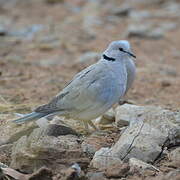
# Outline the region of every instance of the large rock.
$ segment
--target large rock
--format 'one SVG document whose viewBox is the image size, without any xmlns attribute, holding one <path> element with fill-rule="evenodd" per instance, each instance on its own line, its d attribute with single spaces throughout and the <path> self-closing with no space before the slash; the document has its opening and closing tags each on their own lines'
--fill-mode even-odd
<svg viewBox="0 0 180 180">
<path fill-rule="evenodd" d="M 180 112 L 171 112 L 173 111 L 163 109 L 159 107 L 151 106 L 137 106 L 133 105 L 125 104 L 118 109 L 123 113 L 120 119 L 124 119 L 130 122 L 130 126 L 125 130 L 115 145 L 110 148 L 103 148 L 96 152 L 91 164 L 95 167 L 99 164 L 104 163 L 104 160 L 109 158 L 114 159 L 124 160 L 126 161 L 130 158 L 134 157 L 145 162 L 154 162 L 163 152 L 163 148 L 171 145 L 171 144 L 175 145 L 179 143 L 180 129 L 179 123 L 180 121 Z M 106 164 L 108 163 L 106 160 Z"/>
<path fill-rule="evenodd" d="M 73 135 L 67 135 L 55 137 L 56 136 L 49 136 L 47 135 L 47 131 L 42 128 L 37 128 L 31 133 L 29 137 L 25 136 L 22 137 L 15 143 L 14 144 L 12 152 L 12 161 L 10 166 L 15 169 L 18 169 L 22 171 L 28 172 L 32 172 L 43 166 L 50 167 L 56 170 L 77 161 L 81 164 L 82 161 L 86 163 L 87 159 L 85 158 L 84 160 L 84 156 L 79 143 L 79 139 L 77 136 Z"/>
</svg>

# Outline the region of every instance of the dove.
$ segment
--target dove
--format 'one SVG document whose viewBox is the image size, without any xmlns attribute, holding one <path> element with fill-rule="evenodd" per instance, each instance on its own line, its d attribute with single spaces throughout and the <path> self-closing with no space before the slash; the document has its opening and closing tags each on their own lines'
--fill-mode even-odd
<svg viewBox="0 0 180 180">
<path fill-rule="evenodd" d="M 135 76 L 136 68 L 132 59 L 137 57 L 132 53 L 130 45 L 128 41 L 124 40 L 118 40 L 110 43 L 107 48 L 102 54 L 100 60 L 96 63 L 91 65 L 80 72 L 74 76 L 72 80 L 48 103 L 40 106 L 35 109 L 32 113 L 27 114 L 22 117 L 12 121 L 15 123 L 20 124 L 31 121 L 36 120 L 43 117 L 51 117 L 55 115 L 66 116 L 64 117 L 75 119 L 83 122 L 87 131 L 89 126 L 97 129 L 91 120 L 95 119 L 104 113 L 120 100 L 127 92 L 131 86 L 134 80 Z"/>
</svg>

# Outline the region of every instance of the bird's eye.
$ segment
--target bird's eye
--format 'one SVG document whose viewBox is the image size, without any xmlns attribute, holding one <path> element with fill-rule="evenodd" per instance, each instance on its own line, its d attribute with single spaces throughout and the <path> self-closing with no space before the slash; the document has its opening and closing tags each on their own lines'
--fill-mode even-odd
<svg viewBox="0 0 180 180">
<path fill-rule="evenodd" d="M 123 48 L 119 48 L 120 51 L 124 51 L 124 49 Z"/>
</svg>

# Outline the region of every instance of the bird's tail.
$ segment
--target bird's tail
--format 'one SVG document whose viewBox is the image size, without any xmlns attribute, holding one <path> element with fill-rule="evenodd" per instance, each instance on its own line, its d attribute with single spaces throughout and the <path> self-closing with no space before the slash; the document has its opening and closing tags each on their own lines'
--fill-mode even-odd
<svg viewBox="0 0 180 180">
<path fill-rule="evenodd" d="M 27 114 L 20 118 L 12 121 L 14 123 L 18 124 L 22 124 L 29 121 L 33 121 L 38 119 L 47 115 L 47 113 L 43 113 L 33 112 L 28 114 Z"/>
</svg>

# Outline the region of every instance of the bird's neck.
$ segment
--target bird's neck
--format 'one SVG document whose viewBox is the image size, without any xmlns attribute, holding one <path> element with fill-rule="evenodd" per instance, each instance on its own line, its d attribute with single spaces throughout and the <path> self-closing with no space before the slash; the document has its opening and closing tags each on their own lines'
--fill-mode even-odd
<svg viewBox="0 0 180 180">
<path fill-rule="evenodd" d="M 113 57 L 108 56 L 105 54 L 103 54 L 102 57 L 104 60 L 111 61 L 113 62 L 117 60 Z"/>
<path fill-rule="evenodd" d="M 126 58 L 125 56 L 112 56 L 108 54 L 103 53 L 101 57 L 101 60 L 99 60 L 105 62 L 103 63 L 116 64 L 121 64 L 125 62 Z"/>
<path fill-rule="evenodd" d="M 114 57 L 112 60 L 112 57 L 107 57 L 109 58 L 105 57 L 104 59 L 103 55 L 101 59 L 99 62 L 105 64 L 107 68 L 109 68 L 114 72 L 118 74 L 120 71 L 119 70 L 123 67 L 125 67 L 125 61 L 126 59 L 125 58 L 117 59 L 114 60 Z"/>
</svg>

